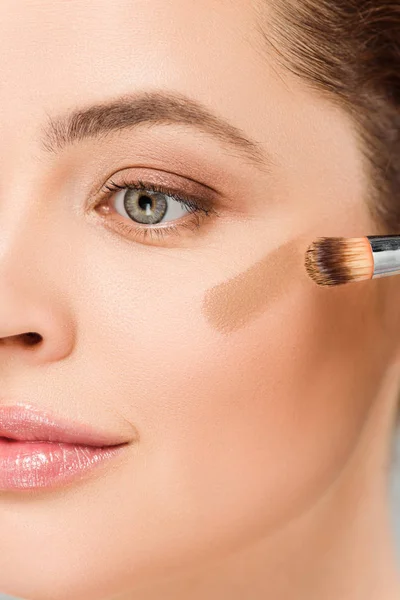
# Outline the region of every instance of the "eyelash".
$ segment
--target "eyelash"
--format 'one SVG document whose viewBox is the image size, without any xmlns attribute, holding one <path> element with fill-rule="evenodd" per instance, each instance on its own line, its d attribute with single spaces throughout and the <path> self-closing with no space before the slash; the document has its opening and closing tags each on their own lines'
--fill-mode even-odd
<svg viewBox="0 0 400 600">
<path fill-rule="evenodd" d="M 191 215 L 191 218 L 180 217 L 180 218 L 170 222 L 172 224 L 148 225 L 131 225 L 128 221 L 125 223 L 117 222 L 116 227 L 123 235 L 134 236 L 135 239 L 141 239 L 141 241 L 156 241 L 161 241 L 172 234 L 181 235 L 184 229 L 195 230 L 199 229 L 203 222 L 205 217 L 209 217 L 211 214 L 218 215 L 217 211 L 210 205 L 210 201 L 206 201 L 179 191 L 158 184 L 147 182 L 139 179 L 136 181 L 131 181 L 123 180 L 120 185 L 111 180 L 103 186 L 100 193 L 102 198 L 94 208 L 98 208 L 104 205 L 117 191 L 128 189 L 148 191 L 160 193 L 167 196 L 171 199 L 178 202 L 186 208 Z"/>
</svg>

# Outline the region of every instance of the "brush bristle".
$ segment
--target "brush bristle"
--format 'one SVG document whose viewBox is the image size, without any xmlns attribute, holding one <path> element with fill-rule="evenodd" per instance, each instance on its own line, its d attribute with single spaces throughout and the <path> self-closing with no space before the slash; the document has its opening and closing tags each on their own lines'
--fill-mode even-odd
<svg viewBox="0 0 400 600">
<path fill-rule="evenodd" d="M 312 243 L 306 251 L 305 266 L 308 274 L 318 285 L 327 286 L 338 285 L 372 278 L 374 266 L 373 256 L 370 244 L 367 238 L 324 237 L 318 239 Z"/>
</svg>

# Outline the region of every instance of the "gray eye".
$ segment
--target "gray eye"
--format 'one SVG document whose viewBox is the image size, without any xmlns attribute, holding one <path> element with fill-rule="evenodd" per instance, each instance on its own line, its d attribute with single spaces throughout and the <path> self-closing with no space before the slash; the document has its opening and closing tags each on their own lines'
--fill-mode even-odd
<svg viewBox="0 0 400 600">
<path fill-rule="evenodd" d="M 190 211 L 168 195 L 161 193 L 127 188 L 126 190 L 122 190 L 116 194 L 115 205 L 116 211 L 123 216 L 127 216 L 132 220 L 141 224 L 157 224 L 163 221 L 170 221 L 182 217 Z"/>
</svg>

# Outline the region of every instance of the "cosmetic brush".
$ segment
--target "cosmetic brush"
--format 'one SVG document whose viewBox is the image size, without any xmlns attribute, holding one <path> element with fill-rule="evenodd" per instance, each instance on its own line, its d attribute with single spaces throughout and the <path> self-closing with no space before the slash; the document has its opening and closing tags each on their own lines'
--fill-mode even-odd
<svg viewBox="0 0 400 600">
<path fill-rule="evenodd" d="M 335 237 L 322 237 L 315 240 L 306 250 L 305 261 L 306 271 L 313 281 L 322 286 L 331 286 L 400 274 L 400 235 L 394 235 L 380 236 L 374 235 L 355 238 Z"/>
</svg>

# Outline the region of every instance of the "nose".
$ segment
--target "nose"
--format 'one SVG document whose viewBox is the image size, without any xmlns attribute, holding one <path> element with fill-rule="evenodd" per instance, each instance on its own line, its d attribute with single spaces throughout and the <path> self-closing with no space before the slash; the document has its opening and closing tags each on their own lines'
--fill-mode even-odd
<svg viewBox="0 0 400 600">
<path fill-rule="evenodd" d="M 61 243 L 57 243 L 45 226 L 46 230 L 34 227 L 30 231 L 25 227 L 13 231 L 0 242 L 0 374 L 4 373 L 5 365 L 24 362 L 34 364 L 63 360 L 70 354 L 74 346 L 74 322 L 69 301 L 71 297 L 67 290 L 68 275 L 64 277 L 60 264 L 66 263 L 64 254 L 68 249 Z"/>
<path fill-rule="evenodd" d="M 24 360 L 30 363 L 42 363 L 62 360 L 72 352 L 74 338 L 72 320 L 61 294 L 56 294 L 50 284 L 46 293 L 45 281 L 43 281 L 44 290 L 40 294 L 36 288 L 30 291 L 23 287 L 19 287 L 18 282 L 10 280 L 5 285 L 5 277 L 0 274 L 0 374 L 3 370 L 4 364 L 11 360 Z M 19 269 L 19 278 L 21 275 L 21 269 Z"/>
</svg>

